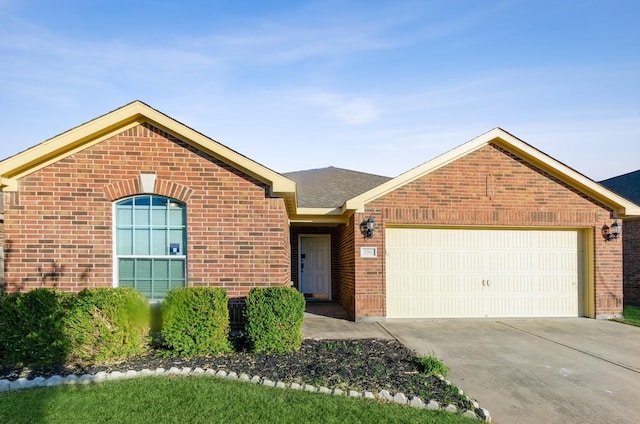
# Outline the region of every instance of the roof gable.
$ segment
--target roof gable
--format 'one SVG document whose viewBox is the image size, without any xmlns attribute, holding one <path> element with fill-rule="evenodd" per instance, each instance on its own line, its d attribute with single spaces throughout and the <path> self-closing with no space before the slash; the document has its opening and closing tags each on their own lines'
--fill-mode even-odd
<svg viewBox="0 0 640 424">
<path fill-rule="evenodd" d="M 498 146 L 564 182 L 568 185 L 613 209 L 618 217 L 640 215 L 640 207 L 597 183 L 521 140 L 500 128 L 496 128 L 440 156 L 402 174 L 380 185 L 345 202 L 342 208 L 344 212 L 350 210 L 363 211 L 366 204 L 378 198 L 444 166 L 488 144 L 493 144 Z"/>
<path fill-rule="evenodd" d="M 114 135 L 143 123 L 148 123 L 184 141 L 190 145 L 269 185 L 273 195 L 285 198 L 289 210 L 294 212 L 296 202 L 295 195 L 296 189 L 295 182 L 200 133 L 139 101 L 135 101 L 61 134 L 0 162 L 0 188 L 4 191 L 13 191 L 17 189 L 17 180 L 22 177 L 84 149 L 94 145 Z"/>
</svg>

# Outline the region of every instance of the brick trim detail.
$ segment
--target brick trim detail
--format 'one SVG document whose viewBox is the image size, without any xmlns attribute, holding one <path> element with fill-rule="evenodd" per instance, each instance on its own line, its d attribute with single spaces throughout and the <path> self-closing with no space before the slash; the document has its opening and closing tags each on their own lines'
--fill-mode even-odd
<svg viewBox="0 0 640 424">
<path fill-rule="evenodd" d="M 108 185 L 103 188 L 106 198 L 112 202 L 122 198 L 140 194 L 144 194 L 139 177 L 120 181 Z M 193 193 L 193 190 L 186 186 L 166 180 L 156 179 L 154 194 L 169 197 L 186 203 Z"/>
</svg>

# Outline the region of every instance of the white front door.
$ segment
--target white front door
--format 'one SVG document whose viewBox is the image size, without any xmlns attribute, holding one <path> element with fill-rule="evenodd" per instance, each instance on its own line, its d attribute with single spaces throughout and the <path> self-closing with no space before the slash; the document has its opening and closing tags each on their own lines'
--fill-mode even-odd
<svg viewBox="0 0 640 424">
<path fill-rule="evenodd" d="M 330 284 L 331 278 L 330 271 L 331 267 L 330 260 L 330 250 L 331 242 L 330 235 L 299 235 L 299 290 L 307 297 L 319 299 L 330 299 Z"/>
</svg>

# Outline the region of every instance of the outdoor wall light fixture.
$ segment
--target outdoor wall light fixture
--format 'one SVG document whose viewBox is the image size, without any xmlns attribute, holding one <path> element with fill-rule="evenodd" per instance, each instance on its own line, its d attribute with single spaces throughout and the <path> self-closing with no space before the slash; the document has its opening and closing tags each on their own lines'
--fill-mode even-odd
<svg viewBox="0 0 640 424">
<path fill-rule="evenodd" d="M 375 228 L 375 223 L 374 219 L 370 216 L 370 217 L 362 222 L 361 222 L 360 226 L 360 230 L 363 236 L 368 239 L 373 238 L 373 236 Z"/>
<path fill-rule="evenodd" d="M 616 219 L 612 225 L 610 227 L 605 224 L 602 228 L 602 234 L 604 239 L 608 241 L 612 241 L 618 239 L 621 233 L 621 225 L 618 224 L 617 219 Z"/>
</svg>

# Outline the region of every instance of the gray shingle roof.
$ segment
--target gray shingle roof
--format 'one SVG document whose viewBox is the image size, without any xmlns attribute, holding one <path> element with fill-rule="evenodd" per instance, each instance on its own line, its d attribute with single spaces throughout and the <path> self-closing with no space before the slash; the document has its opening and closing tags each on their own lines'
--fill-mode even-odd
<svg viewBox="0 0 640 424">
<path fill-rule="evenodd" d="M 320 208 L 339 207 L 343 205 L 345 201 L 357 196 L 391 179 L 390 177 L 382 176 L 333 167 L 322 168 L 285 173 L 281 174 L 297 183 L 298 207 Z"/>
<path fill-rule="evenodd" d="M 600 184 L 637 204 L 640 204 L 640 170 L 639 170 L 601 181 Z"/>
</svg>

